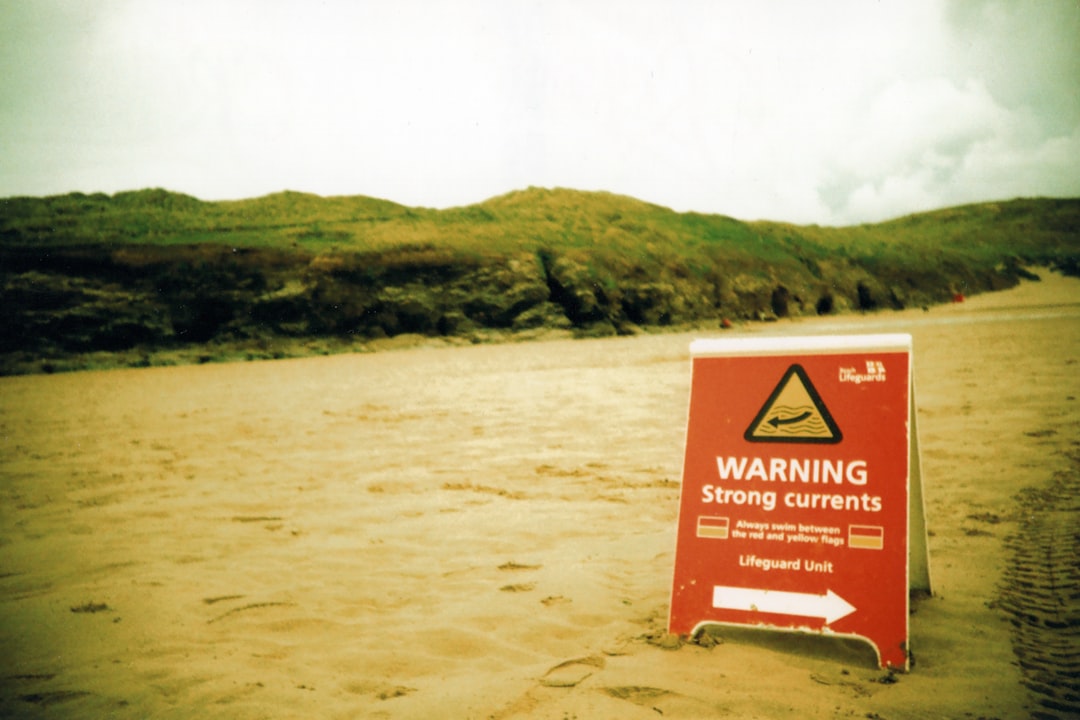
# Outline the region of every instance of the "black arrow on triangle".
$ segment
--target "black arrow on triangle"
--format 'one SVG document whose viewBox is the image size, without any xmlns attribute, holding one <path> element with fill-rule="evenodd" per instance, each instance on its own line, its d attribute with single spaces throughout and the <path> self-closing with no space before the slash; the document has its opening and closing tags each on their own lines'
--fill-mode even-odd
<svg viewBox="0 0 1080 720">
<path fill-rule="evenodd" d="M 797 416 L 790 418 L 782 419 L 778 416 L 771 418 L 767 422 L 775 428 L 781 425 L 794 424 L 802 421 L 812 416 L 812 412 L 808 411 L 805 411 Z"/>
</svg>

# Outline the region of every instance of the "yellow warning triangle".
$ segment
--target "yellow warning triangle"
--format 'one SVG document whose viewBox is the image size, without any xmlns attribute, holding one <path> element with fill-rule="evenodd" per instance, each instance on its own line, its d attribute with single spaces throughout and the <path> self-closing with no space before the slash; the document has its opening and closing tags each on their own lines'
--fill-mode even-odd
<svg viewBox="0 0 1080 720">
<path fill-rule="evenodd" d="M 751 442 L 825 443 L 839 443 L 842 439 L 842 434 L 801 365 L 793 364 L 787 370 L 744 434 L 744 439 Z"/>
</svg>

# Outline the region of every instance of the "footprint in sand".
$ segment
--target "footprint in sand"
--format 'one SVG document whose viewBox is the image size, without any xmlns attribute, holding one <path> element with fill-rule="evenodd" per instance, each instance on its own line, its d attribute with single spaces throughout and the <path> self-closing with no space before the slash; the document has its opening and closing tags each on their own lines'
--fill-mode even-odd
<svg viewBox="0 0 1080 720">
<path fill-rule="evenodd" d="M 540 681 L 541 685 L 548 687 L 574 687 L 596 672 L 595 671 L 604 667 L 605 663 L 602 657 L 590 656 L 565 661 L 556 665 L 547 671 Z"/>
<path fill-rule="evenodd" d="M 510 584 L 500 587 L 499 590 L 503 592 L 529 592 L 535 589 L 537 583 L 519 583 L 515 584 Z"/>
<path fill-rule="evenodd" d="M 570 599 L 560 595 L 558 596 L 548 596 L 540 600 L 541 604 L 549 607 L 557 605 L 571 603 Z"/>
<path fill-rule="evenodd" d="M 671 692 L 660 688 L 641 686 L 618 686 L 616 687 L 607 687 L 603 688 L 603 692 L 617 699 L 626 700 L 639 705 L 647 706 L 651 706 L 654 701 L 665 696 L 673 694 Z"/>
</svg>

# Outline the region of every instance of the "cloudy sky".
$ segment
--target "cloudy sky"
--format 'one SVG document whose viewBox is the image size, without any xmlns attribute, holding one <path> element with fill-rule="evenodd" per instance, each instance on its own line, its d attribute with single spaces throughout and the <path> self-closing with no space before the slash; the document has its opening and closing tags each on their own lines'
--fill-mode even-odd
<svg viewBox="0 0 1080 720">
<path fill-rule="evenodd" d="M 1080 196 L 1080 0 L 696 0 L 0 0 L 0 197 L 163 187 L 208 199 L 242 198 L 288 189 L 331 195 L 365 194 L 429 208 L 465 205 L 529 185 L 615 191 L 678 209 L 824 225 L 871 221 L 959 203 L 1026 196 Z"/>
</svg>

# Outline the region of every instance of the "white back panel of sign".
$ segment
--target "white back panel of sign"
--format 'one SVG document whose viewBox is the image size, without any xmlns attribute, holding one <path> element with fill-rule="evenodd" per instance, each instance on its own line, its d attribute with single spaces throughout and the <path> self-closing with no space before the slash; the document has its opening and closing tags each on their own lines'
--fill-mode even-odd
<svg viewBox="0 0 1080 720">
<path fill-rule="evenodd" d="M 888 334 L 799 336 L 786 336 L 695 339 L 690 346 L 691 356 L 700 357 L 713 355 L 724 356 L 800 353 L 817 354 L 829 354 L 865 350 L 897 351 L 912 349 L 912 339 L 910 334 Z"/>
</svg>

